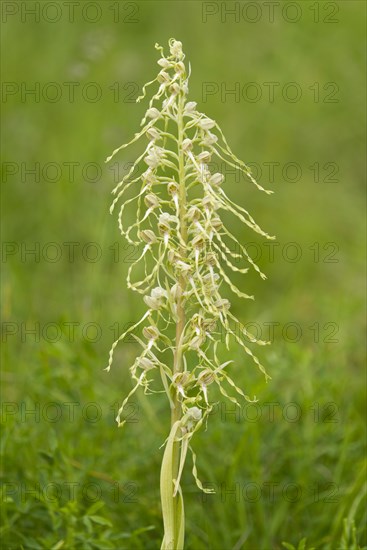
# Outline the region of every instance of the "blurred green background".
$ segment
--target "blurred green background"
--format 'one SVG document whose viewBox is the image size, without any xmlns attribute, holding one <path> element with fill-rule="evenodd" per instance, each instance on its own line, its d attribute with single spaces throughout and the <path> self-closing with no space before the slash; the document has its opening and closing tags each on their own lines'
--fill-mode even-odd
<svg viewBox="0 0 367 550">
<path fill-rule="evenodd" d="M 274 328 L 273 346 L 259 351 L 272 380 L 266 385 L 257 371 L 234 348 L 232 374 L 238 385 L 260 398 L 260 406 L 232 414 L 227 404 L 219 403 L 205 431 L 199 432 L 194 441 L 200 479 L 215 486 L 217 494 L 203 497 L 195 486 L 188 466 L 182 483 L 186 501 L 187 549 L 264 550 L 297 547 L 304 537 L 310 549 L 358 549 L 367 545 L 366 530 L 364 323 L 364 226 L 365 2 L 351 0 L 334 2 L 109 2 L 2 2 L 2 269 L 2 498 L 3 518 L 1 530 L 3 548 L 157 549 L 162 535 L 159 495 L 160 446 L 168 434 L 169 414 L 163 397 L 136 395 L 124 430 L 118 430 L 114 420 L 116 408 L 131 387 L 128 369 L 137 351 L 135 343 L 122 342 L 110 375 L 103 371 L 115 333 L 145 310 L 140 296 L 126 290 L 125 277 L 134 252 L 119 236 L 116 218 L 108 215 L 112 189 L 139 148 L 122 151 L 109 166 L 103 163 L 107 155 L 136 132 L 147 103 L 134 103 L 142 85 L 157 74 L 155 42 L 165 46 L 171 36 L 182 41 L 192 68 L 190 96 L 209 117 L 217 119 L 235 153 L 252 167 L 260 182 L 276 192 L 266 197 L 237 174 L 227 174 L 227 194 L 249 210 L 266 230 L 278 237 L 273 250 L 236 225 L 241 242 L 250 244 L 269 280 L 263 282 L 253 274 L 235 279 L 242 289 L 256 295 L 253 304 L 232 299 L 234 311 L 243 323 L 255 323 L 265 339 Z"/>
</svg>

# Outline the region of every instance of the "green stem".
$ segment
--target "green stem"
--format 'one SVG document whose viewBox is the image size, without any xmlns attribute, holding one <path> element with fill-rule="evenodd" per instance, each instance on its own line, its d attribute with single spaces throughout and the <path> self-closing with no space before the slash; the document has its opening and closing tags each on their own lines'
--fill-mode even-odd
<svg viewBox="0 0 367 550">
<path fill-rule="evenodd" d="M 182 242 L 186 242 L 187 235 L 186 218 L 186 199 L 185 176 L 185 162 L 182 144 L 184 137 L 184 129 L 183 114 L 185 99 L 183 91 L 180 95 L 178 103 L 178 146 L 179 168 L 179 209 L 180 227 Z M 183 334 L 185 323 L 185 312 L 183 304 L 183 298 L 181 294 L 177 301 L 177 310 L 178 320 L 176 328 L 176 345 L 174 359 L 174 373 L 182 372 L 182 362 L 181 339 Z M 180 442 L 174 442 L 172 458 L 174 478 L 177 479 L 179 468 Z M 171 415 L 171 428 L 177 420 L 181 419 L 181 404 L 176 393 L 173 400 L 174 406 Z M 178 519 L 177 515 L 178 497 L 177 495 L 174 500 L 175 522 L 175 532 L 177 537 L 177 525 Z M 185 289 L 185 280 L 181 276 L 179 282 L 183 293 Z M 184 255 L 187 251 L 183 250 Z"/>
<path fill-rule="evenodd" d="M 178 116 L 177 120 L 178 130 L 178 156 L 179 198 L 179 211 L 181 242 L 186 243 L 187 236 L 186 209 L 185 167 L 185 161 L 182 143 L 184 139 L 184 126 L 183 115 L 185 100 L 185 96 L 182 90 L 178 100 Z M 179 493 L 173 498 L 173 479 L 177 479 L 179 470 L 180 452 L 181 443 L 173 440 L 172 447 L 172 480 L 170 480 L 172 494 L 173 504 L 174 544 L 174 550 L 182 550 L 177 548 L 177 543 L 179 535 L 180 512 L 180 508 L 183 504 Z M 177 305 L 177 313 L 178 319 L 176 327 L 176 331 L 173 374 L 182 372 L 183 368 L 182 355 L 182 339 L 185 323 L 185 313 L 182 295 L 178 292 Z M 176 391 L 172 398 L 173 405 L 171 412 L 171 432 L 174 425 L 181 419 L 182 413 L 181 404 Z M 178 281 L 183 295 L 185 289 L 186 283 L 182 275 Z M 184 257 L 186 250 L 182 244 L 181 251 Z"/>
</svg>

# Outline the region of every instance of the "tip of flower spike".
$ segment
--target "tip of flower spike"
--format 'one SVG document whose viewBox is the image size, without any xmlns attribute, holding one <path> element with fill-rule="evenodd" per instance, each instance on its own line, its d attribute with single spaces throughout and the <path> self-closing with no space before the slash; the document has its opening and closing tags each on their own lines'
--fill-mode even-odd
<svg viewBox="0 0 367 550">
<path fill-rule="evenodd" d="M 110 372 L 111 365 L 110 367 L 110 365 L 108 366 L 102 370 L 109 372 Z"/>
</svg>

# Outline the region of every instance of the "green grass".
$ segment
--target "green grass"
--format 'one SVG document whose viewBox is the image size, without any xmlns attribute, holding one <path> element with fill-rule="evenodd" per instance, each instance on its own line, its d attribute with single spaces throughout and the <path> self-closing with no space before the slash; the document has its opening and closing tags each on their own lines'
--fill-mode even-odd
<svg viewBox="0 0 367 550">
<path fill-rule="evenodd" d="M 272 262 L 264 245 L 259 263 L 269 278 L 265 283 L 251 274 L 234 282 L 257 297 L 253 304 L 232 300 L 235 314 L 244 322 L 257 322 L 266 336 L 266 323 L 276 322 L 273 345 L 260 354 L 272 379 L 266 386 L 254 367 L 239 352 L 233 351 L 233 376 L 239 386 L 260 399 L 259 409 L 246 408 L 236 417 L 220 403 L 210 418 L 207 431 L 200 431 L 193 440 L 201 481 L 215 485 L 216 495 L 201 495 L 187 467 L 182 484 L 186 502 L 187 549 L 278 550 L 284 541 L 297 547 L 302 539 L 317 550 L 358 549 L 367 546 L 366 519 L 364 329 L 364 261 L 363 180 L 364 56 L 362 52 L 364 3 L 356 1 L 337 1 L 339 24 L 313 23 L 310 2 L 302 2 L 304 15 L 298 23 L 288 23 L 278 16 L 272 25 L 263 18 L 255 24 L 212 17 L 203 24 L 201 2 L 139 2 L 138 23 L 114 24 L 106 7 L 97 26 L 77 18 L 74 23 L 23 23 L 15 17 L 3 27 L 3 81 L 19 83 L 80 81 L 100 83 L 103 99 L 93 104 L 76 95 L 75 102 L 22 101 L 16 94 L 3 103 L 3 162 L 30 167 L 35 163 L 56 162 L 63 168 L 58 182 L 9 175 L 3 183 L 3 242 L 19 244 L 18 253 L 3 258 L 2 315 L 3 325 L 1 482 L 3 487 L 1 532 L 3 548 L 157 549 L 162 533 L 159 493 L 159 473 L 163 443 L 169 431 L 169 415 L 164 397 L 138 395 L 128 412 L 130 421 L 119 431 L 114 420 L 116 408 L 131 387 L 128 370 L 136 350 L 134 343 L 121 343 L 110 375 L 103 371 L 116 328 L 138 319 L 143 309 L 141 298 L 126 290 L 124 281 L 131 252 L 119 238 L 116 220 L 107 214 L 115 175 L 102 163 L 111 150 L 132 136 L 145 106 L 122 101 L 130 89 L 121 88 L 129 81 L 141 86 L 155 71 L 154 42 L 165 44 L 171 35 L 182 41 L 192 66 L 191 97 L 207 115 L 218 120 L 235 152 L 244 160 L 262 165 L 261 184 L 268 184 L 265 162 L 298 163 L 303 173 L 293 184 L 276 167 L 273 197 L 265 197 L 230 175 L 227 192 L 250 210 L 262 226 L 278 236 Z M 228 89 L 240 82 L 299 82 L 304 95 L 296 104 L 279 99 L 254 103 L 215 94 L 202 101 L 202 84 L 208 82 L 225 83 Z M 314 102 L 310 86 L 334 81 L 339 86 L 338 103 Z M 82 167 L 93 161 L 103 168 L 97 183 L 83 180 Z M 45 261 L 42 256 L 53 241 L 63 250 L 60 262 Z M 97 242 L 103 254 L 97 262 L 86 261 L 84 245 Z M 303 257 L 292 263 L 282 255 L 292 241 L 299 245 Z M 334 182 L 325 181 L 325 163 L 335 163 L 339 170 Z M 293 322 L 303 333 L 295 343 L 283 327 Z M 20 253 L 40 242 L 40 262 Z M 116 103 L 108 87 L 119 81 L 122 100 Z M 78 162 L 73 182 L 64 168 L 66 162 Z M 77 242 L 74 261 L 69 261 L 66 242 Z M 320 163 L 322 180 L 315 183 L 311 164 Z M 40 323 L 40 341 L 24 331 Z M 120 167 L 134 158 L 134 150 L 119 156 Z M 88 322 L 101 328 L 96 343 Z M 255 242 L 251 234 L 238 234 L 242 242 Z M 52 343 L 55 328 L 47 323 L 57 323 L 58 341 Z M 69 332 L 71 323 L 76 323 L 74 336 Z M 39 406 L 36 414 L 25 412 Z"/>
</svg>

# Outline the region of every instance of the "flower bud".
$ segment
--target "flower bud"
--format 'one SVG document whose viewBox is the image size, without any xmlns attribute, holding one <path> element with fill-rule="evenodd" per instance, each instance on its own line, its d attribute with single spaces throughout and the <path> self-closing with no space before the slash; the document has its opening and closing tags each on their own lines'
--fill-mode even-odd
<svg viewBox="0 0 367 550">
<path fill-rule="evenodd" d="M 140 232 L 140 236 L 145 242 L 149 244 L 153 244 L 157 242 L 157 238 L 153 231 L 148 229 L 149 230 L 143 230 Z"/>
<path fill-rule="evenodd" d="M 148 305 L 149 308 L 155 310 L 159 310 L 161 306 L 161 302 L 155 298 L 153 298 L 150 296 L 144 296 L 143 298 L 144 302 Z"/>
<path fill-rule="evenodd" d="M 198 161 L 198 162 L 202 163 L 206 163 L 210 162 L 211 158 L 211 153 L 208 151 L 203 151 L 196 157 Z"/>
<path fill-rule="evenodd" d="M 184 114 L 192 113 L 195 112 L 197 105 L 197 103 L 195 102 L 187 102 L 184 109 Z"/>
<path fill-rule="evenodd" d="M 200 143 L 200 145 L 205 146 L 210 146 L 214 144 L 218 141 L 218 137 L 210 132 L 208 131 L 203 139 Z"/>
<path fill-rule="evenodd" d="M 174 384 L 177 388 L 178 392 L 185 398 L 187 397 L 185 394 L 184 389 L 187 385 L 188 386 L 191 380 L 191 375 L 186 371 L 184 372 L 179 372 L 174 374 L 172 378 L 173 385 Z"/>
<path fill-rule="evenodd" d="M 172 220 L 172 216 L 167 213 L 163 213 L 159 216 L 158 225 L 159 232 L 164 234 L 169 232 L 171 228 L 170 224 Z"/>
<path fill-rule="evenodd" d="M 166 72 L 162 70 L 162 71 L 159 72 L 157 76 L 157 79 L 159 83 L 168 83 L 172 80 L 171 79 L 170 75 Z"/>
<path fill-rule="evenodd" d="M 217 294 L 219 288 L 218 281 L 218 277 L 215 277 L 215 275 L 219 275 L 217 274 L 214 275 L 214 281 L 210 276 L 210 279 L 206 280 L 205 287 L 205 291 L 209 296 L 213 296 Z"/>
<path fill-rule="evenodd" d="M 211 252 L 206 255 L 206 261 L 207 265 L 211 265 L 212 266 L 216 265 L 216 257 L 214 253 Z"/>
<path fill-rule="evenodd" d="M 190 373 L 186 371 L 182 372 L 178 372 L 173 375 L 172 380 L 174 384 L 183 386 L 187 385 L 191 378 Z"/>
<path fill-rule="evenodd" d="M 150 370 L 155 367 L 154 363 L 149 359 L 146 357 L 141 357 L 137 359 L 138 366 L 144 370 L 146 370 L 144 371 Z"/>
<path fill-rule="evenodd" d="M 150 169 L 152 168 L 148 168 L 145 172 L 142 173 L 141 177 L 145 184 L 146 183 L 153 183 L 154 179 L 152 170 Z"/>
<path fill-rule="evenodd" d="M 177 95 L 182 90 L 177 82 L 175 82 L 170 86 L 169 90 L 171 94 Z"/>
<path fill-rule="evenodd" d="M 157 61 L 158 65 L 159 65 L 165 69 L 169 68 L 172 65 L 170 61 L 169 62 L 166 58 L 162 58 Z"/>
<path fill-rule="evenodd" d="M 202 344 L 205 340 L 205 335 L 197 335 L 191 340 L 189 344 L 189 348 L 193 350 L 198 350 Z"/>
<path fill-rule="evenodd" d="M 149 154 L 144 158 L 144 162 L 150 167 L 154 169 L 155 168 L 159 165 L 159 159 L 155 156 L 151 154 Z"/>
<path fill-rule="evenodd" d="M 150 141 L 152 141 L 157 140 L 161 138 L 160 132 L 154 127 L 150 127 L 146 132 L 146 135 Z"/>
<path fill-rule="evenodd" d="M 149 167 L 153 169 L 157 167 L 160 163 L 164 157 L 164 151 L 163 147 L 153 146 L 149 151 L 146 157 L 144 157 L 144 161 Z"/>
<path fill-rule="evenodd" d="M 155 119 L 160 117 L 160 113 L 158 109 L 154 107 L 152 107 L 147 110 L 146 115 L 147 118 Z"/>
<path fill-rule="evenodd" d="M 142 332 L 143 332 L 144 337 L 148 339 L 149 340 L 155 340 L 159 338 L 160 334 L 159 330 L 154 326 L 147 326 L 149 327 L 144 327 Z"/>
<path fill-rule="evenodd" d="M 202 410 L 197 407 L 192 407 L 188 409 L 185 415 L 189 419 L 193 420 L 196 422 L 198 422 L 202 417 Z"/>
<path fill-rule="evenodd" d="M 144 300 L 148 307 L 155 310 L 159 310 L 163 303 L 163 299 L 167 297 L 167 291 L 160 287 L 155 287 L 157 288 L 152 289 L 151 294 L 150 296 L 144 296 Z"/>
<path fill-rule="evenodd" d="M 214 380 L 214 376 L 213 372 L 209 369 L 205 369 L 199 374 L 198 378 L 198 382 L 206 386 L 211 384 Z"/>
<path fill-rule="evenodd" d="M 203 248 L 205 245 L 205 239 L 202 234 L 198 234 L 200 235 L 196 235 L 192 240 L 192 246 L 195 248 Z"/>
<path fill-rule="evenodd" d="M 214 306 L 221 310 L 225 311 L 230 309 L 230 304 L 229 300 L 225 299 L 219 299 L 221 300 L 217 300 L 214 304 Z"/>
<path fill-rule="evenodd" d="M 182 58 L 183 54 L 182 49 L 182 43 L 173 39 L 171 39 L 170 42 L 170 53 L 174 56 L 178 58 Z"/>
<path fill-rule="evenodd" d="M 167 297 L 167 291 L 161 287 L 156 287 L 151 290 L 151 295 L 152 297 L 161 299 Z"/>
<path fill-rule="evenodd" d="M 185 73 L 186 69 L 184 63 L 181 61 L 180 61 L 174 65 L 174 69 L 176 73 L 183 74 Z"/>
<path fill-rule="evenodd" d="M 208 130 L 214 127 L 215 125 L 215 121 L 207 117 L 203 118 L 198 121 L 198 125 L 204 130 Z"/>
<path fill-rule="evenodd" d="M 201 213 L 200 209 L 196 206 L 191 206 L 187 212 L 186 216 L 189 221 L 196 221 L 200 219 L 202 214 Z"/>
<path fill-rule="evenodd" d="M 209 178 L 209 182 L 211 185 L 218 186 L 225 180 L 224 175 L 218 172 L 219 173 L 215 173 Z"/>
<path fill-rule="evenodd" d="M 177 183 L 175 182 L 170 182 L 167 187 L 168 189 L 168 193 L 172 195 L 177 195 L 179 191 L 179 187 Z"/>
<path fill-rule="evenodd" d="M 172 102 L 172 97 L 168 98 L 166 98 L 162 103 L 162 109 L 165 110 Z"/>
<path fill-rule="evenodd" d="M 205 209 L 217 210 L 220 206 L 220 205 L 219 201 L 215 200 L 214 198 L 209 195 L 208 195 L 203 198 L 202 203 Z"/>
<path fill-rule="evenodd" d="M 216 330 L 217 326 L 217 321 L 214 319 L 204 319 L 202 325 L 203 325 L 203 329 L 208 332 L 212 332 Z"/>
<path fill-rule="evenodd" d="M 182 147 L 184 151 L 188 151 L 192 149 L 193 145 L 192 140 L 188 138 L 185 138 L 182 143 Z"/>
<path fill-rule="evenodd" d="M 151 193 L 148 193 L 144 198 L 144 202 L 147 207 L 153 209 L 153 208 L 157 208 L 160 204 L 160 202 L 157 196 Z"/>
<path fill-rule="evenodd" d="M 218 217 L 211 219 L 211 224 L 214 230 L 220 230 L 223 226 L 223 224 L 220 218 Z"/>
</svg>

